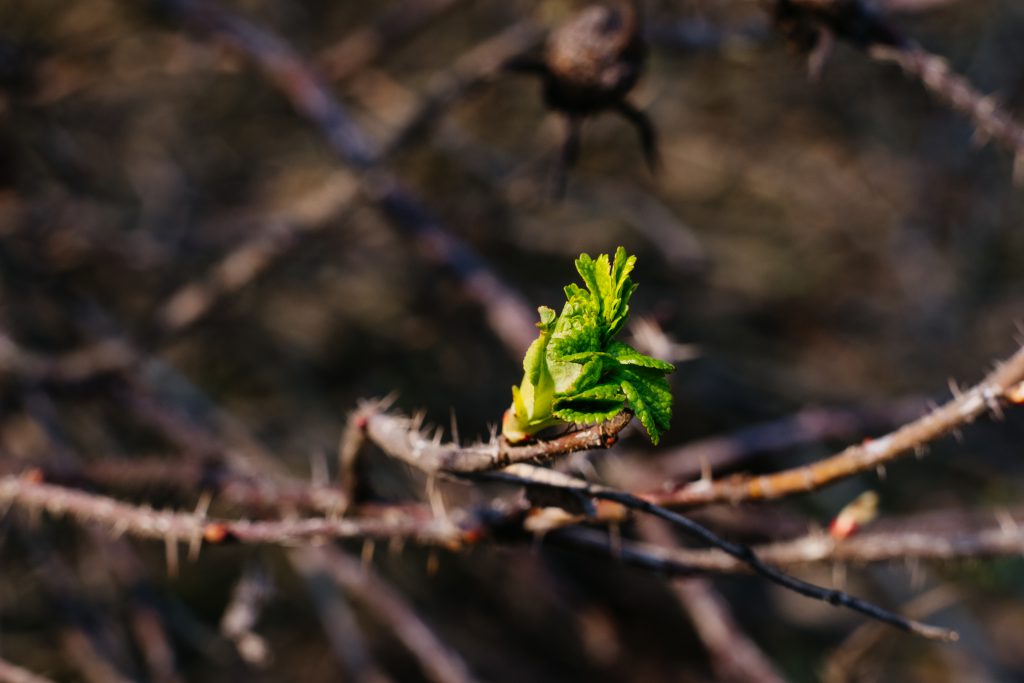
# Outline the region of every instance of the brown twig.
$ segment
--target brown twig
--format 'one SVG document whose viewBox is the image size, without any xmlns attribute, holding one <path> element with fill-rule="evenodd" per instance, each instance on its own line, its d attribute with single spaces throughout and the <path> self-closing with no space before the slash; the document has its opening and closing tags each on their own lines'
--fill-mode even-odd
<svg viewBox="0 0 1024 683">
<path fill-rule="evenodd" d="M 456 547 L 462 542 L 463 533 L 449 522 L 398 514 L 363 520 L 318 518 L 302 518 L 291 520 L 262 521 L 207 519 L 203 514 L 160 511 L 119 501 L 108 497 L 44 483 L 31 473 L 25 477 L 9 476 L 0 478 L 0 508 L 14 507 L 30 511 L 44 511 L 55 517 L 67 516 L 79 523 L 96 523 L 111 530 L 115 535 L 126 534 L 142 538 L 163 540 L 170 547 L 185 542 L 195 549 L 201 542 L 220 543 L 231 541 L 254 544 L 294 545 L 314 543 L 328 539 L 405 538 L 427 545 Z"/>
<path fill-rule="evenodd" d="M 460 239 L 411 191 L 393 174 L 381 165 L 382 151 L 355 122 L 305 60 L 283 39 L 207 0 L 152 0 L 153 5 L 180 17 L 192 28 L 201 34 L 222 40 L 246 56 L 289 101 L 295 108 L 319 129 L 330 149 L 357 173 L 361 191 L 393 225 L 413 238 L 429 258 L 453 271 L 462 283 L 469 297 L 482 307 L 488 322 L 498 337 L 515 356 L 521 356 L 533 339 L 534 312 L 519 294 L 503 282 L 493 269 L 466 243 Z"/>
<path fill-rule="evenodd" d="M 742 475 L 714 481 L 701 479 L 672 491 L 653 491 L 642 495 L 647 500 L 660 505 L 687 507 L 722 502 L 771 500 L 815 490 L 845 478 L 874 469 L 898 458 L 921 451 L 931 442 L 961 428 L 988 413 L 1000 414 L 1002 404 L 1024 400 L 1024 348 L 1021 348 L 977 385 L 953 397 L 950 401 L 919 418 L 884 436 L 851 446 L 836 455 L 811 464 L 767 475 L 752 476 Z"/>
<path fill-rule="evenodd" d="M 193 499 L 200 493 L 212 494 L 218 501 L 240 508 L 249 513 L 270 511 L 282 515 L 298 512 L 316 512 L 327 516 L 339 514 L 347 507 L 349 498 L 344 492 L 334 487 L 307 482 L 288 476 L 271 477 L 240 474 L 218 459 L 179 457 L 164 458 L 105 459 L 84 463 L 70 471 L 59 467 L 40 466 L 36 468 L 41 478 L 48 483 L 76 487 L 86 486 L 118 492 L 138 492 L 150 489 L 172 492 Z M 0 462 L 0 473 L 5 469 Z"/>
<path fill-rule="evenodd" d="M 820 408 L 814 407 L 806 408 L 786 417 L 750 425 L 724 435 L 708 437 L 660 452 L 655 459 L 632 479 L 643 478 L 649 480 L 655 477 L 661 482 L 688 480 L 704 473 L 735 466 L 747 460 L 766 453 L 779 452 L 831 440 L 851 440 L 877 430 L 894 428 L 918 417 L 927 408 L 924 399 L 905 399 L 869 409 Z"/>
<path fill-rule="evenodd" d="M 913 44 L 905 47 L 873 46 L 868 51 L 869 56 L 878 61 L 896 64 L 906 75 L 918 81 L 941 102 L 970 120 L 982 142 L 994 141 L 1014 154 L 1017 178 L 1024 169 L 1024 127 L 1009 112 L 1004 109 L 995 96 L 985 95 L 972 86 L 969 80 L 955 72 L 944 58 L 930 53 L 917 45 Z"/>
<path fill-rule="evenodd" d="M 362 604 L 375 616 L 387 626 L 418 661 L 426 677 L 435 683 L 471 683 L 475 680 L 463 661 L 437 638 L 432 630 L 403 598 L 373 572 L 371 568 L 333 548 L 318 548 L 314 554 L 305 549 L 294 552 L 299 567 L 304 567 L 306 571 L 314 571 L 323 573 L 339 585 L 346 595 Z"/>
<path fill-rule="evenodd" d="M 396 44 L 416 34 L 457 7 L 462 0 L 420 0 L 416 2 L 404 2 L 392 9 L 372 25 L 355 30 L 321 52 L 316 62 L 329 80 L 337 82 L 351 78 L 363 69 L 379 59 L 387 52 L 395 49 Z"/>
<path fill-rule="evenodd" d="M 771 0 L 769 4 L 780 27 L 805 48 L 812 50 L 812 69 L 820 65 L 831 36 L 844 40 L 877 61 L 896 64 L 906 75 L 918 81 L 942 103 L 968 118 L 984 141 L 992 140 L 1009 150 L 1015 156 L 1015 169 L 1018 179 L 1024 165 L 1024 127 L 991 96 L 986 96 L 974 88 L 966 78 L 954 72 L 945 59 L 930 53 L 905 36 L 863 0 Z"/>
<path fill-rule="evenodd" d="M 499 73 L 507 62 L 540 42 L 543 33 L 530 22 L 520 22 L 478 44 L 457 59 L 448 71 L 432 79 L 416 108 L 391 136 L 386 148 L 386 156 L 405 146 L 413 139 L 423 134 L 450 106 L 469 91 Z"/>
<path fill-rule="evenodd" d="M 520 445 L 509 444 L 505 439 L 496 439 L 486 444 L 463 446 L 430 438 L 422 433 L 414 420 L 381 411 L 371 402 L 357 412 L 357 419 L 364 429 L 368 438 L 392 457 L 403 461 L 427 473 L 469 473 L 500 469 L 516 463 L 534 463 L 547 462 L 561 455 L 582 451 L 610 447 L 616 442 L 618 435 L 632 420 L 633 412 L 625 410 L 610 420 L 593 426 L 577 430 L 549 439 L 542 439 Z"/>
<path fill-rule="evenodd" d="M 50 679 L 46 678 L 15 665 L 3 659 L 0 659 L 0 683 L 55 683 Z"/>
<path fill-rule="evenodd" d="M 756 546 L 751 549 L 766 562 L 783 567 L 828 563 L 866 564 L 912 560 L 956 560 L 998 556 L 1017 556 L 1024 553 L 1024 515 L 1007 516 L 1001 524 L 978 529 L 956 529 L 916 530 L 913 520 L 901 525 L 902 529 L 887 531 L 864 531 L 841 541 L 821 531 L 787 541 Z M 662 544 L 636 545 L 635 550 L 684 565 L 695 571 L 717 573 L 748 573 L 749 569 L 743 562 L 716 549 L 689 549 L 667 548 Z"/>
<path fill-rule="evenodd" d="M 809 598 L 852 610 L 905 631 L 930 639 L 954 642 L 959 637 L 956 632 L 907 619 L 867 601 L 838 590 L 824 588 L 796 578 L 767 563 L 750 547 L 727 540 L 692 519 L 652 503 L 632 494 L 609 487 L 591 483 L 560 472 L 524 464 L 516 464 L 496 472 L 482 472 L 461 474 L 464 479 L 502 481 L 572 496 L 608 501 L 664 521 L 735 559 L 754 573 L 782 587 Z M 683 573 L 693 573 L 693 568 L 678 562 L 673 558 L 662 557 L 655 566 L 678 566 Z M 651 558 L 651 553 L 637 553 L 635 557 L 642 561 Z M 620 544 L 614 544 L 613 554 L 619 555 Z"/>
<path fill-rule="evenodd" d="M 719 680 L 735 683 L 783 683 L 783 679 L 766 655 L 741 629 L 732 616 L 726 603 L 707 579 L 694 577 L 679 579 L 673 582 L 672 588 L 709 654 L 713 668 Z M 645 519 L 639 528 L 641 536 L 653 543 L 665 546 L 675 546 L 676 542 L 667 525 L 656 520 Z"/>
<path fill-rule="evenodd" d="M 272 657 L 269 645 L 265 639 L 255 631 L 255 627 L 266 604 L 273 595 L 273 586 L 265 572 L 258 567 L 245 572 L 235 585 L 230 602 L 225 610 L 220 623 L 220 630 L 223 635 L 233 642 L 239 655 L 246 663 L 258 667 L 264 667 L 269 664 Z"/>
</svg>

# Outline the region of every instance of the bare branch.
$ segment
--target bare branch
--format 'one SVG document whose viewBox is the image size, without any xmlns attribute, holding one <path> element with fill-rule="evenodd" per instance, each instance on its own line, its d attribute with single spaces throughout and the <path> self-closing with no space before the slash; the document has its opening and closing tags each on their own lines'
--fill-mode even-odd
<svg viewBox="0 0 1024 683">
<path fill-rule="evenodd" d="M 466 474 L 461 476 L 468 479 L 490 479 L 536 487 L 558 490 L 615 502 L 625 507 L 664 520 L 734 559 L 756 574 L 776 584 L 806 597 L 849 609 L 908 632 L 933 640 L 954 641 L 960 638 L 956 632 L 910 620 L 864 600 L 835 589 L 827 589 L 796 578 L 767 563 L 751 548 L 722 538 L 709 529 L 689 518 L 631 494 L 580 480 L 564 474 L 526 465 L 514 465 L 502 471 Z M 662 548 L 659 556 L 634 547 L 633 560 L 641 563 L 650 558 L 663 571 L 670 569 L 687 575 L 698 569 L 678 561 Z M 611 552 L 617 556 L 620 552 L 617 542 Z"/>
<path fill-rule="evenodd" d="M 823 532 L 816 532 L 792 540 L 754 547 L 753 551 L 766 562 L 786 567 L 827 562 L 840 562 L 862 564 L 909 560 L 951 560 L 998 556 L 1018 556 L 1024 553 L 1024 518 L 1019 527 L 1016 523 L 993 526 L 980 530 L 949 529 L 932 531 L 916 531 L 911 528 L 895 531 L 863 531 L 845 540 L 838 540 Z M 742 562 L 717 550 L 674 549 L 667 552 L 672 559 L 697 570 L 719 573 L 748 572 Z M 650 546 L 649 551 L 656 553 L 665 552 Z"/>
<path fill-rule="evenodd" d="M 875 60 L 894 63 L 908 76 L 918 81 L 941 102 L 970 120 L 982 142 L 994 141 L 1013 153 L 1019 165 L 1024 158 L 1024 128 L 1010 113 L 1006 111 L 995 97 L 985 95 L 979 91 L 964 77 L 954 72 L 944 58 L 932 54 L 917 45 L 898 47 L 878 45 L 870 47 L 868 54 Z"/>
<path fill-rule="evenodd" d="M 695 577 L 673 581 L 672 588 L 709 653 L 714 671 L 722 681 L 737 683 L 782 683 L 783 679 L 765 654 L 741 629 L 730 614 L 728 606 L 710 582 L 705 579 Z M 640 534 L 651 542 L 666 546 L 674 546 L 676 541 L 665 524 L 649 518 L 640 527 Z M 881 630 L 885 630 L 881 625 L 875 624 Z"/>
<path fill-rule="evenodd" d="M 346 594 L 364 605 L 393 632 L 419 662 L 425 675 L 435 683 L 471 683 L 475 680 L 462 660 L 439 640 L 432 630 L 402 597 L 368 568 L 356 560 L 332 548 L 319 548 L 315 554 L 306 549 L 294 553 L 299 565 L 309 571 L 321 571 L 338 583 Z"/>
<path fill-rule="evenodd" d="M 845 478 L 874 469 L 886 463 L 918 451 L 931 442 L 952 432 L 999 408 L 1000 404 L 1017 401 L 1024 378 L 1024 348 L 1021 348 L 977 385 L 953 398 L 942 406 L 882 437 L 851 446 L 836 455 L 814 463 L 768 475 L 752 476 L 742 475 L 715 481 L 700 479 L 673 491 L 654 491 L 644 494 L 643 498 L 659 505 L 687 507 L 722 502 L 736 502 L 752 500 L 771 500 L 815 490 Z"/>
<path fill-rule="evenodd" d="M 170 491 L 192 499 L 199 493 L 211 493 L 217 500 L 250 512 L 272 511 L 281 515 L 311 510 L 327 516 L 336 515 L 346 509 L 349 499 L 344 492 L 335 487 L 320 485 L 286 476 L 260 476 L 237 473 L 221 460 L 182 457 L 174 459 L 160 458 L 106 459 L 83 463 L 71 471 L 58 467 L 38 466 L 36 470 L 41 478 L 48 483 L 80 488 L 94 487 L 113 492 L 129 491 L 136 492 L 152 489 Z M 6 469 L 0 464 L 0 472 Z"/>
<path fill-rule="evenodd" d="M 251 544 L 295 545 L 321 542 L 327 539 L 406 538 L 422 544 L 457 548 L 463 540 L 463 533 L 449 522 L 397 514 L 362 520 L 317 518 L 267 521 L 208 519 L 199 514 L 159 511 L 143 506 L 136 506 L 107 497 L 40 482 L 32 473 L 26 477 L 7 476 L 0 479 L 0 510 L 11 506 L 29 511 L 44 511 L 55 517 L 67 516 L 79 523 L 96 523 L 109 529 L 117 535 L 127 534 L 141 538 L 164 540 L 167 544 L 208 542 L 216 544 L 231 541 Z"/>
<path fill-rule="evenodd" d="M 461 281 L 468 295 L 481 306 L 492 329 L 515 357 L 521 356 L 533 340 L 533 311 L 520 294 L 504 283 L 486 261 L 456 235 L 412 192 L 393 174 L 381 165 L 382 151 L 355 122 L 301 55 L 280 37 L 207 0 L 152 0 L 152 4 L 179 16 L 198 33 L 224 41 L 244 55 L 263 72 L 268 81 L 283 94 L 296 109 L 316 126 L 335 155 L 357 173 L 361 191 L 393 225 L 416 240 L 430 259 L 449 268 Z"/>
<path fill-rule="evenodd" d="M 246 663 L 258 667 L 263 667 L 269 664 L 272 657 L 269 645 L 265 639 L 254 630 L 265 605 L 273 595 L 273 586 L 265 572 L 258 567 L 245 572 L 236 584 L 230 601 L 221 619 L 220 632 L 234 643 L 239 655 Z"/>
<path fill-rule="evenodd" d="M 486 444 L 462 447 L 457 444 L 437 442 L 421 433 L 412 419 L 380 412 L 372 403 L 356 412 L 368 438 L 392 457 L 403 461 L 425 472 L 469 473 L 500 469 L 512 464 L 548 462 L 558 456 L 581 451 L 610 447 L 616 442 L 618 435 L 632 420 L 633 412 L 625 410 L 610 420 L 593 426 L 569 432 L 555 438 L 538 440 L 520 445 L 509 444 L 505 439 L 493 440 Z"/>
</svg>

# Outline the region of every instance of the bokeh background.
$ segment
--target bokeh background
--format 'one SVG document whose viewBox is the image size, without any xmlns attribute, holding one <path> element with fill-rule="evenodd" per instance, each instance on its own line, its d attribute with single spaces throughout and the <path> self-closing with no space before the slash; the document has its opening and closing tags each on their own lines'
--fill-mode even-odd
<svg viewBox="0 0 1024 683">
<path fill-rule="evenodd" d="M 664 167 L 655 177 L 646 170 L 633 130 L 610 114 L 587 122 L 581 162 L 562 201 L 550 198 L 562 122 L 544 108 L 536 81 L 498 72 L 464 89 L 453 78 L 499 35 L 529 47 L 531 30 L 556 24 L 581 5 L 567 2 L 234 0 L 225 6 L 286 40 L 315 67 L 373 144 L 389 150 L 380 163 L 437 215 L 442 231 L 469 246 L 496 278 L 530 305 L 558 306 L 576 254 L 625 247 L 639 256 L 634 315 L 658 326 L 679 352 L 674 426 L 657 449 L 636 432 L 593 464 L 641 480 L 680 445 L 817 408 L 836 410 L 853 424 L 778 452 L 758 452 L 722 468 L 761 471 L 810 460 L 899 423 L 949 394 L 947 381 L 973 382 L 1014 349 L 1024 311 L 1024 196 L 1013 181 L 1013 155 L 977 139 L 970 125 L 896 70 L 840 43 L 816 82 L 754 3 L 737 0 L 649 2 L 650 65 L 632 99 L 650 114 L 660 133 Z M 230 44 L 203 36 L 156 3 L 106 0 L 0 0 L 0 457 L 9 471 L 37 463 L 184 455 L 158 428 L 161 404 L 202 435 L 268 453 L 300 477 L 334 460 L 341 428 L 359 399 L 396 393 L 396 407 L 445 426 L 454 412 L 463 437 L 486 436 L 508 403 L 520 363 L 481 305 L 481 295 L 426 238 L 398 227 L 364 194 L 317 128 Z M 211 549 L 170 578 L 158 544 L 117 545 L 66 523 L 25 524 L 8 517 L 0 538 L 0 654 L 59 680 L 345 680 L 347 670 L 326 635 L 304 582 L 274 549 Z M 603 560 L 535 547 L 484 548 L 436 557 L 411 547 L 377 554 L 376 566 L 481 681 L 716 681 L 713 664 L 664 579 Z M 897 606 L 939 585 L 955 593 L 937 619 L 964 632 L 963 644 L 943 647 L 889 631 L 837 681 L 1024 681 L 1024 564 L 1006 558 L 930 565 L 808 569 L 803 575 Z M 914 459 L 790 502 L 715 513 L 730 535 L 754 542 L 823 524 L 863 489 L 880 492 L 882 515 L 1002 509 L 1021 498 L 1023 420 L 1011 410 L 1004 421 L 982 424 Z M 1014 112 L 1024 113 L 1024 6 L 1011 0 L 892 3 L 892 21 Z M 744 578 L 715 580 L 739 624 L 788 679 L 816 681 L 862 620 Z M 234 584 L 256 565 L 276 587 L 258 624 L 274 655 L 267 667 L 248 666 L 216 631 Z M 370 656 L 392 680 L 423 680 L 423 674 L 388 629 L 352 602 Z M 160 669 L 138 643 L 138 604 L 164 625 L 172 664 Z M 386 468 L 374 483 L 376 496 L 422 498 L 422 483 Z M 75 632 L 100 642 L 106 669 L 84 666 Z M 46 361 L 113 340 L 112 347 L 52 371 Z M 196 502 L 138 490 L 136 500 L 186 507 Z M 141 369 L 126 360 L 125 339 L 145 355 Z"/>
</svg>

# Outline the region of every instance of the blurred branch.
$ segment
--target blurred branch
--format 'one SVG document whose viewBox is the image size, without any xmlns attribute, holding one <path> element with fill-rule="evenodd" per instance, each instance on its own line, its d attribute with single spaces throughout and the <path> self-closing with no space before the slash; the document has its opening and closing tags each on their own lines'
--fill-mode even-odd
<svg viewBox="0 0 1024 683">
<path fill-rule="evenodd" d="M 136 506 L 107 497 L 40 482 L 37 474 L 31 472 L 24 477 L 8 476 L 0 478 L 0 508 L 14 507 L 30 511 L 44 511 L 55 517 L 67 516 L 79 523 L 95 523 L 108 528 L 116 535 L 127 534 L 137 537 L 164 540 L 169 549 L 180 542 L 188 543 L 195 553 L 202 542 L 221 543 L 232 541 L 244 543 L 290 545 L 319 542 L 325 539 L 408 538 L 422 544 L 456 548 L 462 541 L 462 532 L 447 521 L 420 518 L 399 514 L 373 519 L 354 520 L 350 519 L 304 518 L 269 521 L 208 519 L 201 513 L 184 513 L 154 510 L 145 506 Z"/>
<path fill-rule="evenodd" d="M 336 226 L 340 215 L 354 207 L 358 188 L 355 180 L 349 173 L 338 173 L 319 190 L 303 198 L 288 210 L 265 218 L 266 227 L 231 250 L 203 276 L 190 281 L 171 294 L 157 310 L 156 317 L 159 334 L 179 333 L 198 322 L 209 313 L 220 300 L 239 291 L 256 280 L 312 233 Z"/>
<path fill-rule="evenodd" d="M 35 382 L 74 383 L 87 381 L 103 375 L 117 374 L 129 369 L 137 362 L 137 358 L 128 345 L 117 339 L 106 340 L 60 355 L 47 355 L 35 353 L 19 346 L 7 335 L 0 330 L 0 370 L 15 375 L 24 380 Z"/>
<path fill-rule="evenodd" d="M 356 29 L 336 43 L 321 51 L 316 64 L 329 80 L 335 82 L 349 79 L 368 66 L 395 50 L 398 44 L 427 28 L 453 10 L 464 0 L 406 0 L 388 11 L 372 25 Z"/>
<path fill-rule="evenodd" d="M 493 330 L 514 356 L 521 356 L 532 341 L 534 316 L 532 309 L 519 294 L 505 284 L 490 266 L 466 243 L 460 239 L 413 193 L 380 163 L 382 152 L 356 123 L 302 57 L 283 39 L 211 2 L 204 0 L 151 0 L 152 5 L 182 19 L 197 32 L 223 40 L 251 60 L 296 109 L 318 128 L 332 151 L 358 174 L 361 191 L 397 228 L 414 238 L 430 259 L 451 269 L 462 283 L 468 296 L 482 307 Z"/>
<path fill-rule="evenodd" d="M 721 681 L 736 683 L 782 683 L 783 679 L 767 656 L 742 630 L 733 618 L 726 603 L 708 580 L 695 577 L 678 579 L 672 583 L 672 588 L 702 641 L 710 656 L 713 670 Z M 641 536 L 658 545 L 672 547 L 677 543 L 666 525 L 656 520 L 646 518 L 640 527 Z"/>
<path fill-rule="evenodd" d="M 433 631 L 399 594 L 372 572 L 371 568 L 333 548 L 325 547 L 313 554 L 305 550 L 295 551 L 300 566 L 305 567 L 307 571 L 317 571 L 325 574 L 338 584 L 346 595 L 362 604 L 395 635 L 418 661 L 426 677 L 435 683 L 470 683 L 475 680 L 462 660 L 436 637 Z"/>
<path fill-rule="evenodd" d="M 858 665 L 885 643 L 885 632 L 874 624 L 863 624 L 856 629 L 828 656 L 821 674 L 821 682 L 826 683 L 844 683 L 861 680 L 858 676 Z M 948 585 L 942 585 L 917 597 L 905 605 L 906 612 L 917 618 L 925 618 L 959 601 L 960 595 Z"/>
<path fill-rule="evenodd" d="M 981 142 L 994 141 L 1014 154 L 1016 179 L 1021 180 L 1024 172 L 1024 128 L 999 102 L 994 95 L 985 95 L 973 87 L 969 80 L 953 71 L 945 59 L 928 52 L 916 44 L 903 47 L 893 47 L 882 45 L 872 46 L 867 53 L 875 60 L 896 64 L 906 75 L 918 81 L 941 102 L 955 111 L 967 117 L 972 123 Z"/>
<path fill-rule="evenodd" d="M 912 453 L 921 453 L 930 442 L 954 432 L 988 413 L 1000 416 L 1003 404 L 1024 401 L 1024 346 L 978 384 L 964 392 L 955 391 L 953 399 L 938 408 L 884 436 L 851 446 L 836 455 L 811 464 L 767 475 L 739 475 L 720 480 L 700 479 L 673 491 L 653 491 L 642 495 L 645 499 L 660 505 L 677 506 L 694 506 L 720 502 L 737 502 L 751 500 L 770 500 L 815 490 L 845 478 L 877 468 L 889 462 Z"/>
<path fill-rule="evenodd" d="M 822 63 L 831 37 L 846 41 L 875 60 L 894 63 L 907 75 L 917 80 L 942 103 L 969 119 L 982 139 L 994 141 L 1014 154 L 1016 172 L 1018 177 L 1024 167 L 1024 127 L 991 96 L 984 95 L 975 89 L 968 80 L 952 71 L 945 59 L 929 53 L 893 26 L 864 0 L 772 0 L 770 5 L 779 26 L 800 44 L 812 50 L 812 72 Z"/>
<path fill-rule="evenodd" d="M 348 497 L 337 488 L 303 481 L 290 477 L 264 477 L 238 473 L 218 459 L 186 458 L 152 458 L 106 459 L 83 463 L 70 471 L 60 467 L 37 466 L 38 474 L 45 482 L 72 487 L 94 487 L 106 490 L 140 492 L 150 489 L 169 491 L 192 498 L 201 493 L 210 493 L 218 500 L 250 512 L 273 511 L 282 514 L 300 511 L 314 511 L 328 516 L 338 514 L 348 506 Z"/>
<path fill-rule="evenodd" d="M 914 530 L 914 519 L 906 521 L 899 530 L 885 531 L 865 530 L 841 541 L 819 530 L 793 540 L 752 547 L 752 551 L 765 562 L 784 567 L 835 562 L 862 564 L 910 560 L 957 560 L 996 556 L 1018 556 L 1024 553 L 1024 511 L 1005 518 L 1001 524 L 980 529 L 949 527 L 937 530 Z M 662 545 L 641 544 L 633 546 L 633 550 L 683 565 L 696 572 L 727 573 L 746 573 L 750 568 L 741 560 L 715 548 L 706 550 L 667 548 Z"/>
<path fill-rule="evenodd" d="M 513 57 L 520 55 L 539 44 L 543 34 L 539 28 L 528 22 L 519 22 L 476 45 L 458 58 L 449 69 L 432 79 L 415 109 L 391 136 L 384 156 L 389 156 L 397 150 L 405 147 L 411 140 L 424 134 L 449 107 L 472 89 L 497 75 Z"/>
<path fill-rule="evenodd" d="M 17 666 L 1 658 L 0 659 L 0 683 L 54 683 L 52 680 L 31 672 L 23 668 Z"/>
<path fill-rule="evenodd" d="M 266 667 L 273 657 L 267 641 L 254 630 L 265 605 L 273 595 L 273 586 L 265 572 L 259 568 L 253 568 L 244 572 L 236 584 L 229 603 L 223 614 L 220 624 L 221 633 L 234 643 L 239 656 L 248 664 L 258 667 Z"/>
<path fill-rule="evenodd" d="M 750 547 L 724 539 L 709 529 L 689 518 L 629 493 L 589 482 L 555 471 L 518 463 L 498 472 L 482 472 L 463 474 L 463 478 L 474 480 L 493 480 L 556 491 L 571 496 L 582 496 L 614 502 L 628 509 L 643 513 L 662 520 L 709 545 L 733 559 L 754 573 L 782 587 L 809 598 L 852 610 L 905 631 L 933 640 L 954 641 L 960 637 L 955 632 L 907 619 L 867 601 L 838 590 L 824 588 L 796 578 L 767 563 Z M 678 561 L 664 549 L 658 550 L 662 555 L 634 546 L 634 559 L 639 562 L 648 557 L 664 569 L 676 567 L 685 575 L 699 569 Z M 614 547 L 611 554 L 619 555 Z"/>
<path fill-rule="evenodd" d="M 288 554 L 291 566 L 303 580 L 331 648 L 346 675 L 342 680 L 351 680 L 360 683 L 387 683 L 391 680 L 374 659 L 347 596 L 338 587 L 335 581 L 322 570 L 327 562 L 323 548 L 313 549 L 295 549 Z"/>
</svg>

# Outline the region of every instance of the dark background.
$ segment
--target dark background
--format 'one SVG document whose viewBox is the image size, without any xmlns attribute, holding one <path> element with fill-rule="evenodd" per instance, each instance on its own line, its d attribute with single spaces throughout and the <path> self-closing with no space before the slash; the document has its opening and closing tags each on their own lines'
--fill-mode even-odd
<svg viewBox="0 0 1024 683">
<path fill-rule="evenodd" d="M 633 314 L 656 320 L 670 337 L 700 350 L 674 374 L 674 426 L 657 450 L 634 432 L 608 460 L 640 468 L 680 444 L 817 406 L 884 410 L 902 399 L 945 400 L 949 378 L 970 384 L 1014 350 L 1024 307 L 1024 196 L 1013 184 L 1013 155 L 975 139 L 972 127 L 898 72 L 840 44 L 816 83 L 751 2 L 650 2 L 651 61 L 633 100 L 649 112 L 661 133 L 664 170 L 654 178 L 645 168 L 633 131 L 612 115 L 589 121 L 581 161 L 562 202 L 548 198 L 562 127 L 542 106 L 537 82 L 502 74 L 461 95 L 432 124 L 408 139 L 383 163 L 531 305 L 558 306 L 576 254 L 627 248 L 639 256 Z M 446 425 L 453 410 L 463 436 L 485 436 L 498 421 L 521 370 L 462 280 L 362 197 L 347 201 L 352 179 L 312 125 L 243 56 L 141 2 L 105 0 L 0 0 L 0 332 L 22 350 L 52 358 L 118 335 L 150 354 L 150 389 L 234 442 L 244 433 L 304 477 L 315 459 L 333 460 L 344 419 L 359 399 L 397 392 L 397 407 Z M 661 577 L 566 552 L 482 547 L 464 555 L 442 554 L 432 575 L 424 551 L 378 552 L 379 569 L 483 681 L 681 681 L 713 678 L 706 654 Z M 275 549 L 210 550 L 169 579 L 159 544 L 132 543 L 173 645 L 182 680 L 337 680 L 340 674 L 302 584 Z M 285 39 L 315 64 L 370 138 L 382 145 L 468 49 L 522 20 L 554 25 L 578 5 L 565 2 L 456 2 L 419 30 L 387 40 L 378 57 L 344 77 L 332 77 L 328 50 L 358 32 L 425 3 L 246 0 L 227 6 Z M 65 681 L 82 676 L 61 635 L 74 620 L 101 620 L 129 680 L 153 679 L 127 632 L 126 588 L 110 574 L 110 557 L 97 537 L 60 522 L 29 527 L 7 520 L 0 550 L 0 655 Z M 1021 562 L 1003 559 L 914 567 L 848 568 L 847 588 L 891 606 L 947 581 L 958 595 L 941 620 L 965 633 L 959 647 L 932 645 L 892 631 L 852 680 L 1020 680 L 1024 675 Z M 72 381 L 38 382 L 0 362 L 0 454 L 7 464 L 178 454 L 177 448 L 125 407 L 126 382 L 105 373 Z M 1011 413 L 1006 421 L 979 425 L 915 460 L 770 508 L 802 524 L 824 524 L 860 490 L 880 492 L 883 515 L 958 509 L 994 510 L 1020 499 L 1023 422 Z M 1013 111 L 1024 111 L 1024 7 L 1015 1 L 979 0 L 892 14 L 895 23 Z M 788 677 L 815 681 L 831 653 L 862 620 L 743 578 L 716 580 L 740 624 Z M 272 645 L 274 664 L 249 671 L 226 649 L 206 652 L 234 581 L 252 563 L 266 564 L 278 589 L 258 627 Z M 159 326 L 168 300 L 247 240 L 290 228 L 269 269 L 217 300 L 204 317 L 177 330 Z M 385 628 L 363 618 L 372 652 L 396 680 L 419 680 L 420 672 Z M 743 463 L 743 469 L 766 470 L 822 456 L 847 442 L 825 441 Z M 420 496 L 421 485 L 385 471 L 378 486 L 384 496 Z M 802 575 L 827 584 L 834 576 L 827 566 Z M 138 499 L 185 506 L 152 493 Z M 77 599 L 54 609 L 54 593 Z"/>
</svg>

